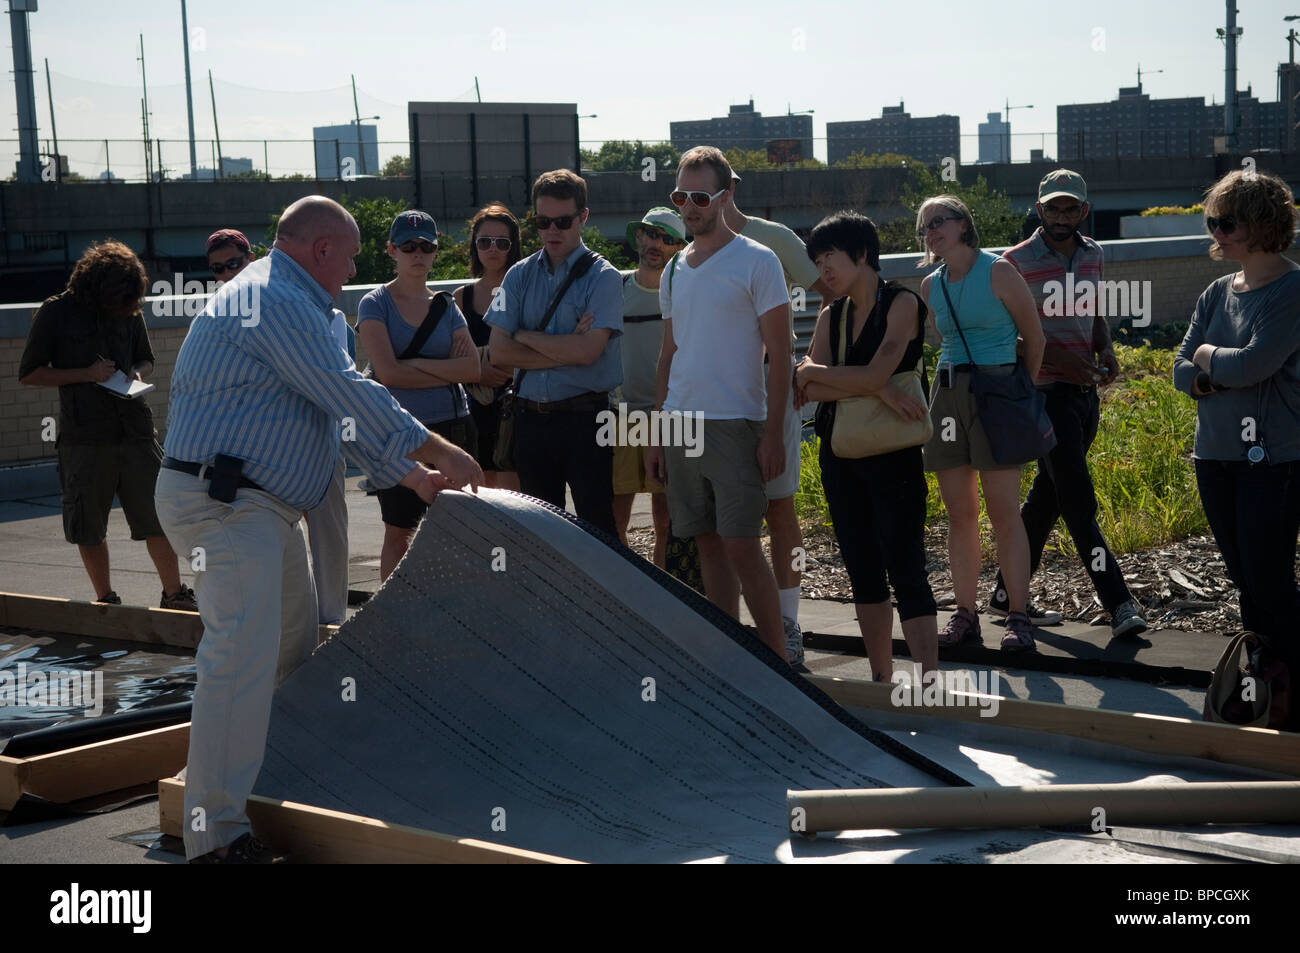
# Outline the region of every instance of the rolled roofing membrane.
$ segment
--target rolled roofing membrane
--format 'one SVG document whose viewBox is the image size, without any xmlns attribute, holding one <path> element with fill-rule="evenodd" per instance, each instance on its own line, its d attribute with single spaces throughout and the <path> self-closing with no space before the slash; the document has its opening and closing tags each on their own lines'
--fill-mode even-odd
<svg viewBox="0 0 1300 953">
<path fill-rule="evenodd" d="M 865 726 L 791 671 L 743 628 L 637 556 L 584 530 L 573 518 L 523 495 L 483 489 L 478 496 L 443 492 L 430 509 L 406 556 L 374 598 L 276 691 L 265 760 L 254 793 L 460 836 L 592 862 L 899 860 L 909 856 L 908 837 L 922 837 L 916 859 L 979 851 L 979 838 L 967 833 L 862 836 L 790 841 L 786 791 L 886 787 L 943 787 L 966 784 L 949 752 L 919 753 L 898 730 L 892 736 Z M 1134 859 L 1123 847 L 1074 843 L 1069 860 Z M 1016 847 L 1040 846 L 1058 835 L 1020 831 Z"/>
</svg>

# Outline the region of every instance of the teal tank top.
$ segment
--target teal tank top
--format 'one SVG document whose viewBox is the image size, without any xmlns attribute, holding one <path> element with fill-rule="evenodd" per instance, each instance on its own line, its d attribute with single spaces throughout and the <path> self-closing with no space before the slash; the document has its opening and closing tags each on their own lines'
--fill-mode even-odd
<svg viewBox="0 0 1300 953">
<path fill-rule="evenodd" d="M 991 268 L 997 256 L 980 249 L 970 271 L 961 281 L 947 282 L 948 295 L 957 311 L 963 333 L 970 350 L 969 357 L 955 325 L 943 291 L 945 265 L 932 273 L 929 301 L 942 341 L 940 360 L 958 364 L 972 363 L 982 365 L 1010 364 L 1016 362 L 1017 329 L 1012 317 L 991 289 Z"/>
</svg>

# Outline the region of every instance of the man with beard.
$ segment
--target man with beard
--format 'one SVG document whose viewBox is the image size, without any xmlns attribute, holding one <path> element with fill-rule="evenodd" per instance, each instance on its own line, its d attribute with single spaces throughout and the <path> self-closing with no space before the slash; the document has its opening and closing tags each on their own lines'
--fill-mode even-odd
<svg viewBox="0 0 1300 953">
<path fill-rule="evenodd" d="M 1097 433 L 1100 412 L 1097 385 L 1113 382 L 1119 369 L 1112 347 L 1107 319 L 1088 307 L 1077 308 L 1071 299 L 1062 307 L 1044 307 L 1052 287 L 1065 288 L 1068 272 L 1073 272 L 1075 289 L 1091 283 L 1096 290 L 1102 277 L 1103 251 L 1097 243 L 1077 230 L 1089 213 L 1086 184 L 1078 173 L 1060 168 L 1042 178 L 1036 208 L 1042 223 L 1033 236 L 1004 253 L 1034 292 L 1047 343 L 1036 384 L 1045 393 L 1047 410 L 1057 437 L 1056 447 L 1038 463 L 1037 475 L 1021 509 L 1030 547 L 1030 574 L 1038 567 L 1046 541 L 1059 517 L 1063 519 L 1104 608 L 1111 614 L 1114 636 L 1136 635 L 1148 628 L 1131 597 L 1121 571 L 1096 522 L 1097 500 L 1085 456 Z M 1006 588 L 1000 572 L 988 607 L 991 615 L 1007 615 Z M 1030 603 L 1026 611 L 1035 626 L 1060 623 L 1061 614 L 1042 610 Z"/>
<path fill-rule="evenodd" d="M 680 216 L 671 208 L 657 207 L 648 211 L 641 221 L 628 223 L 626 230 L 628 241 L 638 252 L 638 265 L 634 273 L 623 278 L 624 330 L 622 349 L 623 371 L 622 399 L 627 411 L 649 411 L 654 407 L 658 356 L 662 346 L 664 326 L 660 312 L 659 289 L 664 267 L 675 252 L 685 245 L 685 229 Z M 635 495 L 640 492 L 650 492 L 655 536 L 653 560 L 658 567 L 664 568 L 669 530 L 669 514 L 663 486 L 645 473 L 645 447 L 616 445 L 614 449 L 613 478 L 613 499 L 614 517 L 620 540 L 626 545 L 626 534 Z"/>
<path fill-rule="evenodd" d="M 760 540 L 767 503 L 765 484 L 784 471 L 783 424 L 791 385 L 788 319 L 789 297 L 778 258 L 772 251 L 730 229 L 723 214 L 733 190 L 732 171 L 723 153 L 712 147 L 695 147 L 681 157 L 673 200 L 694 240 L 673 262 L 660 283 L 660 301 L 665 327 L 657 380 L 657 409 L 702 415 L 704 432 L 699 455 L 689 457 L 684 446 L 652 447 L 646 455 L 651 476 L 666 483 L 674 533 L 697 538 L 706 595 L 717 606 L 737 618 L 742 591 L 762 641 L 783 659 L 788 656 L 776 580 L 763 553 Z M 763 347 L 770 355 L 771 374 L 764 385 Z"/>
</svg>

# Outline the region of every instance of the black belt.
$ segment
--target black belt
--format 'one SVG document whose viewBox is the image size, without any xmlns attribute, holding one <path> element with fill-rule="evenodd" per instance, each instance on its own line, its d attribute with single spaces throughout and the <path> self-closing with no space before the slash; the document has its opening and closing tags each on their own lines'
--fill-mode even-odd
<svg viewBox="0 0 1300 953">
<path fill-rule="evenodd" d="M 169 456 L 164 456 L 161 467 L 189 474 L 204 480 L 211 478 L 213 468 L 211 464 L 201 464 L 178 460 Z M 266 492 L 260 486 L 253 481 L 241 475 L 239 481 L 239 487 Z"/>
<path fill-rule="evenodd" d="M 593 391 L 587 394 L 580 394 L 576 397 L 569 397 L 562 400 L 519 400 L 519 406 L 535 414 L 583 413 L 595 410 L 609 410 L 609 394 L 603 391 Z"/>
<path fill-rule="evenodd" d="M 658 321 L 662 320 L 662 314 L 651 314 L 649 315 L 624 315 L 623 319 L 624 323 L 640 323 L 650 321 Z"/>
<path fill-rule="evenodd" d="M 1069 393 L 1080 392 L 1086 394 L 1095 391 L 1097 385 L 1089 384 L 1076 384 L 1071 382 L 1059 381 L 1037 385 L 1039 390 L 1046 391 L 1053 391 L 1058 392 L 1063 391 Z"/>
</svg>

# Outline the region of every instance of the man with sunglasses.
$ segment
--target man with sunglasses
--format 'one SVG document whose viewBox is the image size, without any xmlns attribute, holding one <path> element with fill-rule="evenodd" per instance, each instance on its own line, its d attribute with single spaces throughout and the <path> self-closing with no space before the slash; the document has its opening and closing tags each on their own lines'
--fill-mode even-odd
<svg viewBox="0 0 1300 953">
<path fill-rule="evenodd" d="M 208 263 L 218 283 L 223 283 L 233 278 L 249 263 L 256 257 L 252 250 L 250 242 L 243 232 L 233 228 L 223 228 L 213 233 L 207 240 L 205 248 Z"/>
<path fill-rule="evenodd" d="M 778 258 L 771 250 L 732 231 L 723 214 L 732 197 L 732 171 L 725 157 L 714 147 L 698 147 L 685 153 L 678 164 L 677 189 L 670 195 L 694 241 L 672 261 L 660 283 L 660 304 L 665 326 L 656 385 L 657 409 L 703 415 L 702 454 L 688 457 L 685 447 L 651 447 L 646 456 L 651 477 L 666 483 L 674 533 L 696 537 L 707 598 L 736 619 L 742 591 L 762 641 L 781 658 L 788 658 L 777 583 L 760 545 L 767 500 L 765 485 L 784 470 L 783 425 L 791 383 L 788 326 L 789 297 Z M 771 371 L 764 382 L 763 349 L 771 356 Z"/>
<path fill-rule="evenodd" d="M 540 175 L 531 188 L 535 220 L 543 248 L 510 268 L 501 286 L 501 310 L 490 309 L 485 319 L 492 328 L 489 343 L 490 364 L 526 372 L 516 402 L 514 458 L 522 491 L 564 509 L 568 485 L 578 516 L 614 536 L 617 532 L 613 516 L 612 447 L 599 444 L 600 412 L 609 410 L 609 393 L 622 383 L 621 337 L 623 324 L 621 276 L 609 262 L 585 248 L 580 233 L 588 218 L 586 181 L 569 170 L 556 170 Z M 541 325 L 553 301 L 557 304 L 544 329 Z M 575 267 L 587 269 L 570 283 Z"/>
<path fill-rule="evenodd" d="M 1119 369 L 1112 347 L 1107 319 L 1092 308 L 1076 308 L 1071 300 L 1063 307 L 1046 308 L 1050 287 L 1067 288 L 1067 273 L 1074 273 L 1073 286 L 1100 285 L 1104 252 L 1095 241 L 1078 233 L 1089 212 L 1086 184 L 1078 173 L 1060 168 L 1042 178 L 1036 209 L 1042 223 L 1032 236 L 1004 253 L 1033 291 L 1047 342 L 1036 384 L 1045 394 L 1047 411 L 1056 432 L 1057 446 L 1039 462 L 1036 477 L 1021 509 L 1030 548 L 1030 573 L 1037 569 L 1048 538 L 1059 517 L 1063 519 L 1104 608 L 1111 614 L 1113 636 L 1134 636 L 1148 628 L 1129 591 L 1122 572 L 1096 521 L 1097 503 L 1086 455 L 1097 433 L 1099 418 L 1098 385 L 1113 382 Z M 988 611 L 1002 617 L 1008 610 L 1005 586 L 1000 572 Z M 1026 611 L 1034 625 L 1054 625 L 1062 621 L 1059 613 L 1042 610 L 1030 603 Z"/>
<path fill-rule="evenodd" d="M 801 576 L 799 555 L 803 550 L 803 538 L 793 499 L 800 486 L 802 428 L 801 416 L 794 407 L 792 386 L 787 406 L 783 436 L 786 459 L 785 471 L 767 485 L 768 506 L 765 516 L 771 540 L 771 564 L 777 580 L 788 649 L 792 662 L 801 663 L 804 657 L 802 632 L 798 622 Z M 734 185 L 742 181 L 740 175 L 732 171 L 733 196 L 723 212 L 728 228 L 772 250 L 780 261 L 787 286 L 793 296 L 796 288 L 816 293 L 829 303 L 830 298 L 814 264 L 808 257 L 803 241 L 786 225 L 742 213 L 735 204 Z M 797 340 L 794 328 L 794 306 L 787 312 L 792 353 Z"/>
<path fill-rule="evenodd" d="M 686 244 L 685 229 L 680 214 L 663 206 L 650 209 L 640 221 L 628 223 L 625 230 L 628 243 L 637 250 L 638 262 L 635 272 L 623 279 L 624 337 L 622 343 L 623 374 L 622 399 L 628 411 L 650 411 L 655 405 L 655 387 L 659 354 L 662 346 L 664 325 L 660 314 L 659 287 L 665 266 L 675 253 Z M 663 485 L 648 475 L 645 468 L 646 446 L 614 446 L 613 488 L 615 520 L 620 540 L 626 544 L 626 532 L 635 495 L 640 492 L 650 492 L 655 536 L 653 560 L 658 567 L 664 568 L 669 532 L 669 513 Z"/>
</svg>

